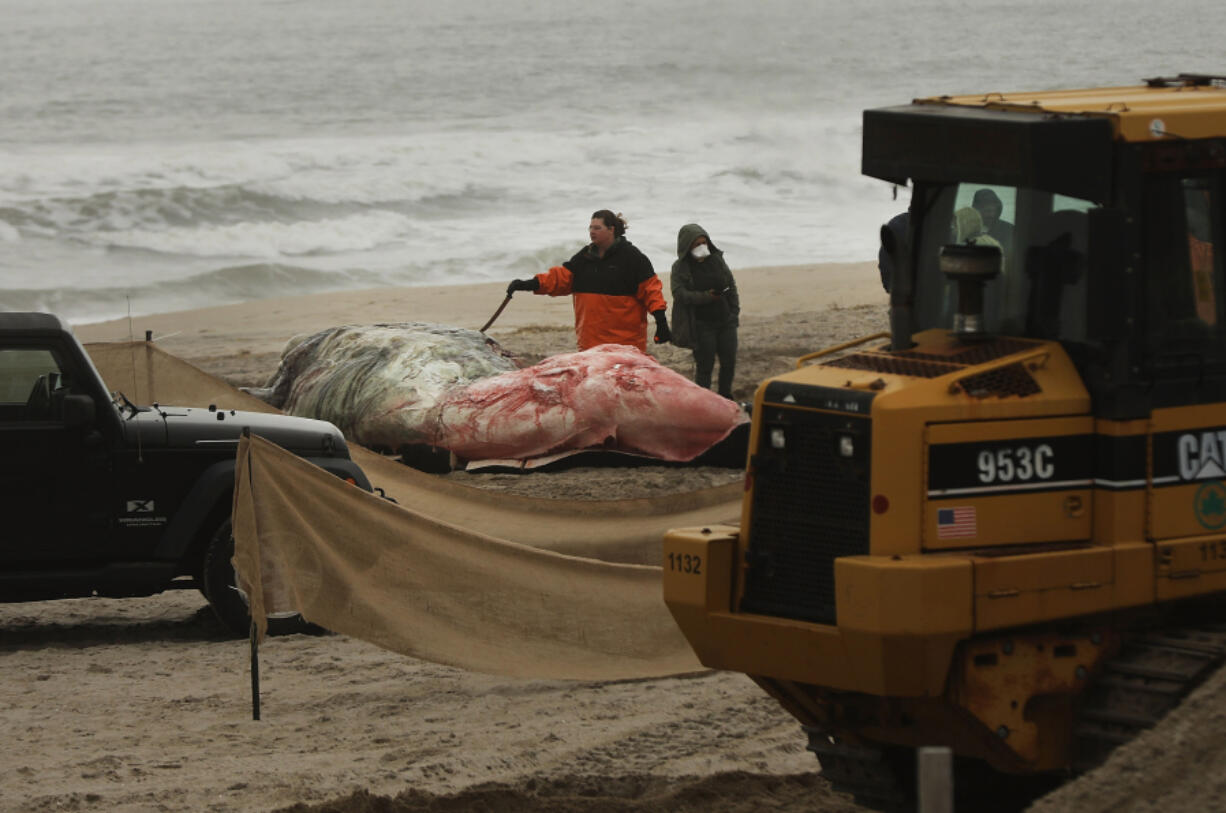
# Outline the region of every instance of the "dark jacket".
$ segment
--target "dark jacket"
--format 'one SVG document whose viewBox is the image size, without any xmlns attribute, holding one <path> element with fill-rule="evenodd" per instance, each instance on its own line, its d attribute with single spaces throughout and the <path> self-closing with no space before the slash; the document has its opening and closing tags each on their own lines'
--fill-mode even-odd
<svg viewBox="0 0 1226 813">
<path fill-rule="evenodd" d="M 648 258 L 624 237 L 619 237 L 601 258 L 590 244 L 560 266 L 551 267 L 548 272 L 536 275 L 539 285 L 536 293 L 553 296 L 572 295 L 578 344 L 580 351 L 605 343 L 628 344 L 646 352 L 647 314 L 667 309 L 661 283 Z"/>
<path fill-rule="evenodd" d="M 706 230 L 697 224 L 687 224 L 679 230 L 677 245 L 678 258 L 672 266 L 670 286 L 674 302 L 672 323 L 673 343 L 682 346 L 691 346 L 685 333 L 687 320 L 713 325 L 738 325 L 740 309 L 739 297 L 734 277 L 723 258 L 723 252 L 714 244 Z M 695 260 L 689 253 L 692 243 L 700 236 L 706 236 L 711 255 L 704 260 Z M 677 325 L 679 320 L 683 324 L 679 332 Z M 718 297 L 712 297 L 711 291 L 719 293 Z"/>
</svg>

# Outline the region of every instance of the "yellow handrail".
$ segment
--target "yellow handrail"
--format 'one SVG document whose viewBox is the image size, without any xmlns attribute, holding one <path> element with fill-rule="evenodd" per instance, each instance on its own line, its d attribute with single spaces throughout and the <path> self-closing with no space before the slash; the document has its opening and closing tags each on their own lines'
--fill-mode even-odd
<svg viewBox="0 0 1226 813">
<path fill-rule="evenodd" d="M 796 365 L 797 369 L 801 368 L 808 362 L 814 359 L 868 342 L 878 339 L 888 337 L 892 334 L 888 332 L 880 332 L 859 338 L 834 346 L 802 356 L 797 359 Z"/>
<path fill-rule="evenodd" d="M 1039 369 L 1047 364 L 1051 357 L 1051 348 L 1045 344 L 1026 353 L 1020 358 L 1009 355 L 981 365 L 965 372 L 949 384 L 949 394 L 955 394 L 960 391 L 970 395 L 962 386 L 962 382 L 967 379 L 979 376 L 1014 365 L 1028 366 L 1032 370 Z"/>
</svg>

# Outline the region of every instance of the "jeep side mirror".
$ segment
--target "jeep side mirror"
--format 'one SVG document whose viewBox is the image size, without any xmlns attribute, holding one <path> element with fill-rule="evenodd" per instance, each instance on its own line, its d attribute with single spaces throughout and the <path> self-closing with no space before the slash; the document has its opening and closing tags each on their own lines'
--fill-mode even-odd
<svg viewBox="0 0 1226 813">
<path fill-rule="evenodd" d="M 63 423 L 70 428 L 89 428 L 94 424 L 96 417 L 96 405 L 91 396 L 84 394 L 69 394 L 63 397 L 62 409 Z"/>
</svg>

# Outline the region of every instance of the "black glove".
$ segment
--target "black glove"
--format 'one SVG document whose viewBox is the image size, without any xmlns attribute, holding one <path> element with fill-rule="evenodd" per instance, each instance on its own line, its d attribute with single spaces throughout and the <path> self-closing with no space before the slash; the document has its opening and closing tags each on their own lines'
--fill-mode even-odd
<svg viewBox="0 0 1226 813">
<path fill-rule="evenodd" d="M 510 296 L 516 291 L 531 291 L 536 292 L 539 288 L 539 280 L 534 277 L 524 280 L 517 279 L 510 282 L 506 290 L 507 295 Z"/>
<path fill-rule="evenodd" d="M 666 343 L 671 341 L 671 331 L 670 331 L 665 310 L 659 310 L 651 313 L 656 322 L 656 330 L 654 340 L 656 344 Z"/>
</svg>

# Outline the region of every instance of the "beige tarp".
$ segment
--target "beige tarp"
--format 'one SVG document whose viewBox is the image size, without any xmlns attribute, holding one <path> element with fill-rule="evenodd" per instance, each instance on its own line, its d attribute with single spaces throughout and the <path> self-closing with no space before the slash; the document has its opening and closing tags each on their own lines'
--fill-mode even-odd
<svg viewBox="0 0 1226 813">
<path fill-rule="evenodd" d="M 739 483 L 665 497 L 623 500 L 575 500 L 522 497 L 469 487 L 409 467 L 352 444 L 351 454 L 373 483 L 401 504 L 435 519 L 460 524 L 469 530 L 539 548 L 616 562 L 659 564 L 662 534 L 669 528 L 739 520 L 742 491 Z M 271 412 L 278 410 L 146 342 L 88 344 L 86 348 L 109 388 L 123 391 L 133 402 L 199 406 L 216 404 L 219 408 Z"/>
<path fill-rule="evenodd" d="M 267 602 L 264 612 L 296 609 L 321 626 L 420 658 L 493 673 L 556 679 L 618 679 L 682 673 L 701 668 L 663 605 L 659 567 L 642 565 L 659 561 L 662 535 L 668 528 L 734 519 L 739 515 L 740 485 L 652 499 L 601 501 L 536 499 L 506 495 L 451 483 L 354 446 L 351 452 L 373 483 L 398 500 L 397 504 L 354 488 L 260 438 L 240 444 L 234 515 L 238 568 L 253 588 L 252 603 Z M 134 401 L 267 411 L 277 411 L 146 342 L 87 347 L 109 388 L 124 390 Z"/>
<path fill-rule="evenodd" d="M 233 515 L 236 545 L 235 564 L 257 620 L 269 613 L 296 610 L 321 626 L 415 657 L 478 671 L 522 677 L 565 679 L 622 679 L 692 672 L 701 667 L 662 602 L 659 568 L 582 559 L 506 542 L 433 519 L 353 487 L 255 435 L 239 443 Z"/>
<path fill-rule="evenodd" d="M 120 343 L 90 343 L 85 345 L 86 350 L 110 391 L 122 391 L 132 402 L 142 405 L 157 403 L 168 405 L 205 407 L 213 403 L 220 408 L 275 413 L 279 410 L 253 396 L 236 389 L 225 382 L 162 350 L 151 342 L 124 342 Z"/>
</svg>

